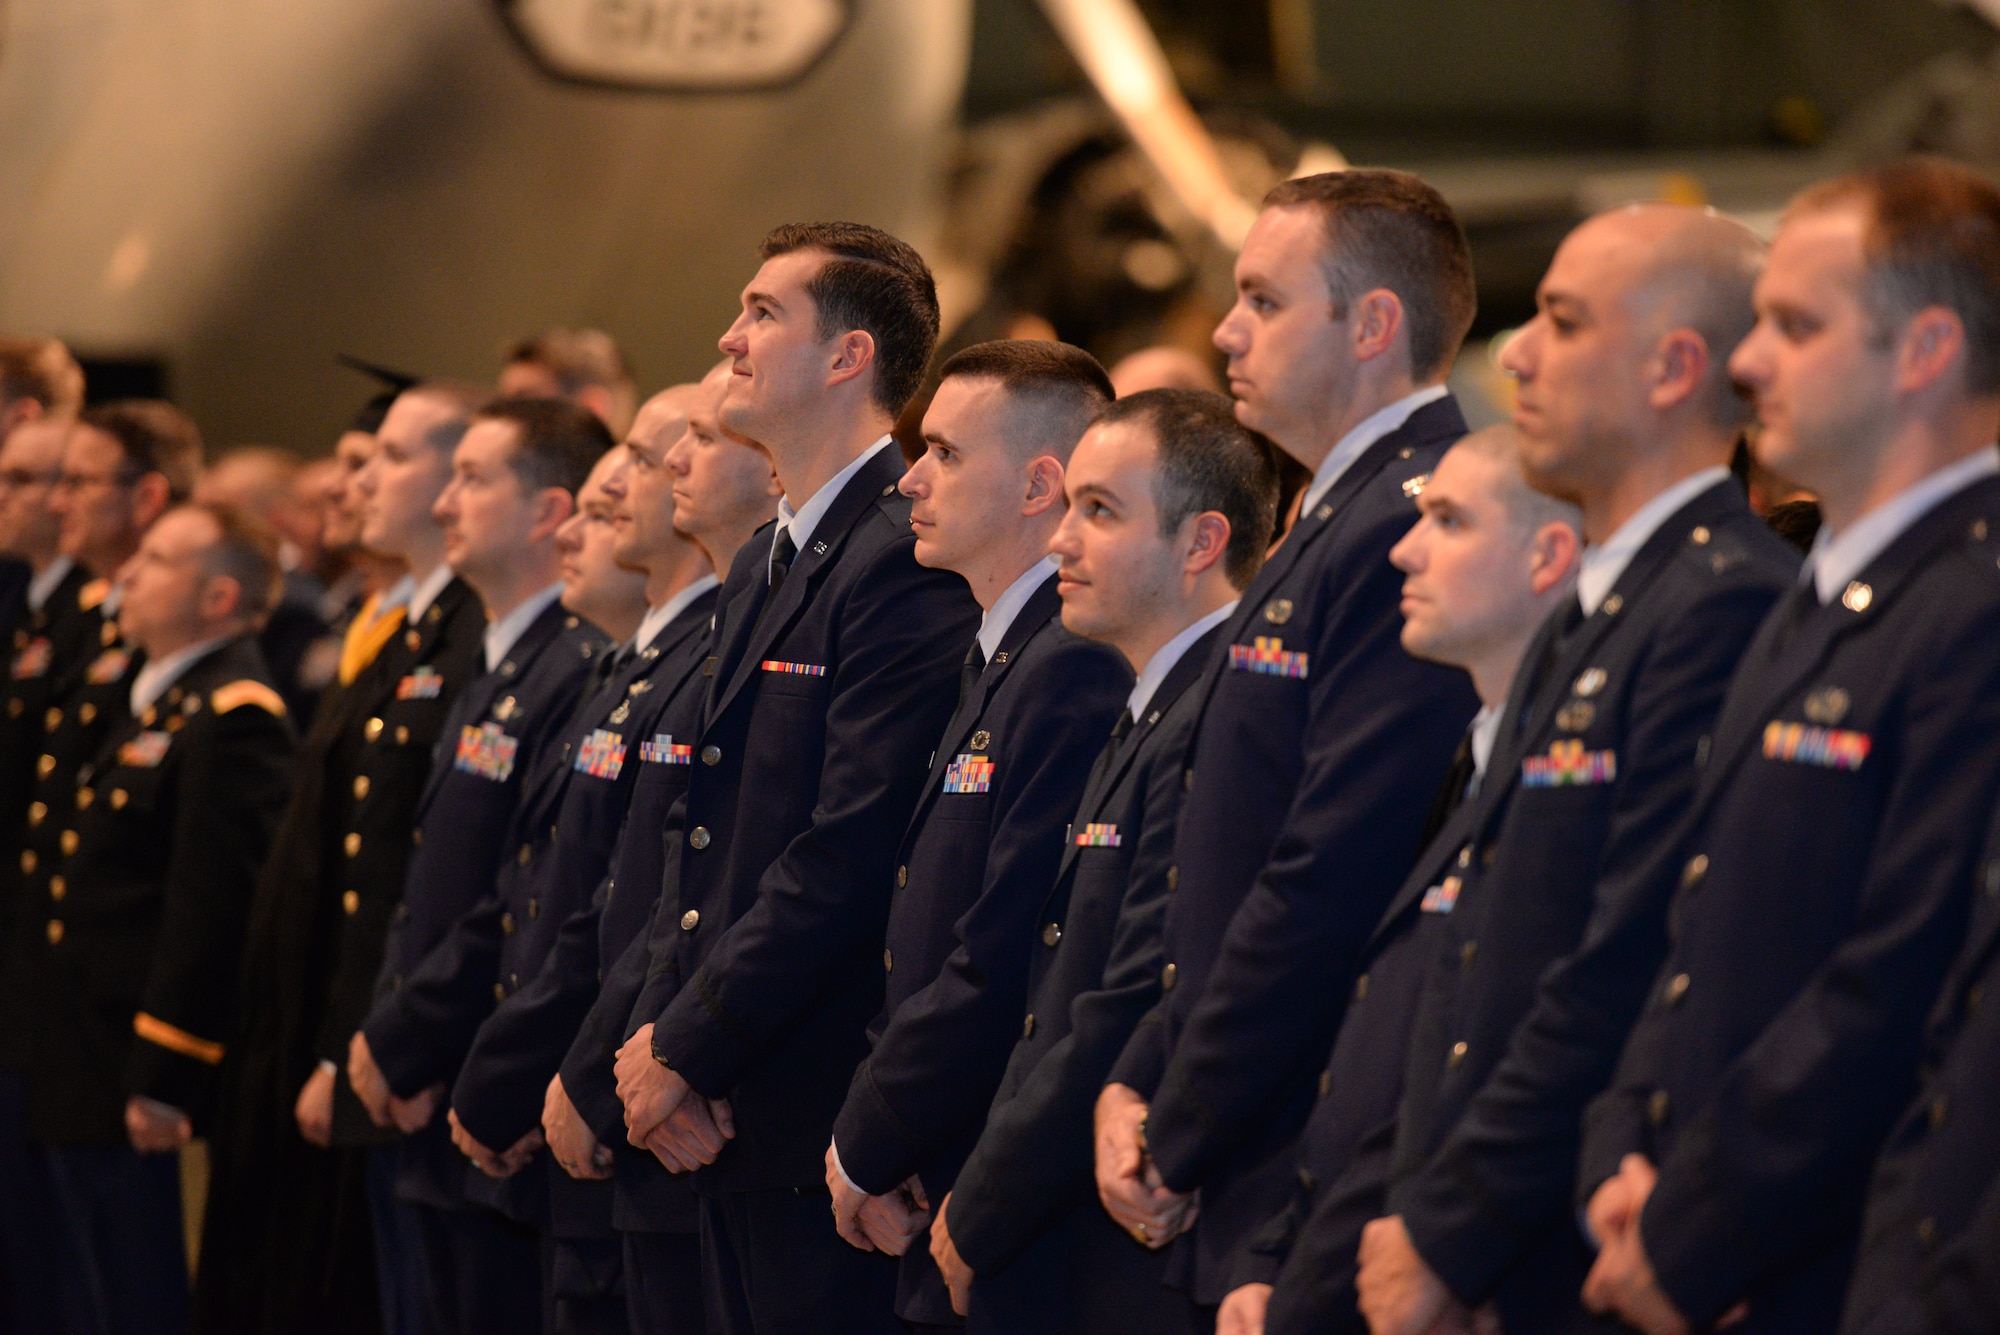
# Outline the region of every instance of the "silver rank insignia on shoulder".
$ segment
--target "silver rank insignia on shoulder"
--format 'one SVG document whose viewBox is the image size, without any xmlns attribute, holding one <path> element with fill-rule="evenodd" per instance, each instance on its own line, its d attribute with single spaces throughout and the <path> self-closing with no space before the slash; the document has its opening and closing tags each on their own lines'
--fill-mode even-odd
<svg viewBox="0 0 2000 1335">
<path fill-rule="evenodd" d="M 1840 722 L 1846 715 L 1850 706 L 1850 697 L 1844 689 L 1837 686 L 1825 686 L 1815 689 L 1807 695 L 1803 705 L 1803 711 L 1808 719 L 1816 724 L 1831 725 Z"/>
<path fill-rule="evenodd" d="M 1572 699 L 1556 713 L 1555 722 L 1558 729 L 1573 732 L 1581 732 L 1588 728 L 1594 720 L 1595 710 L 1593 704 L 1588 701 Z"/>
<path fill-rule="evenodd" d="M 1294 610 L 1294 603 L 1288 598 L 1275 598 L 1266 604 L 1263 610 L 1264 618 L 1273 625 L 1286 625 L 1291 618 Z"/>
<path fill-rule="evenodd" d="M 987 749 L 991 742 L 990 732 L 984 729 L 974 731 L 969 743 L 969 748 L 974 751 L 983 751 Z"/>
<path fill-rule="evenodd" d="M 1573 686 L 1574 693 L 1580 697 L 1592 697 L 1601 691 L 1608 681 L 1608 674 L 1601 667 L 1590 667 L 1580 674 Z"/>
</svg>

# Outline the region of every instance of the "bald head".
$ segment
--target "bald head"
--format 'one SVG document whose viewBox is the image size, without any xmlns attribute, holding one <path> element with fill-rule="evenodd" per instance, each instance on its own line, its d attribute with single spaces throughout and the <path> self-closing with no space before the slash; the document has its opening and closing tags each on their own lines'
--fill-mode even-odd
<svg viewBox="0 0 2000 1335">
<path fill-rule="evenodd" d="M 1643 338 L 1656 340 L 1674 329 L 1691 329 L 1705 345 L 1710 365 L 1696 396 L 1700 406 L 1714 424 L 1732 431 L 1748 419 L 1748 401 L 1732 386 L 1727 360 L 1755 323 L 1752 291 L 1767 249 L 1763 241 L 1745 226 L 1710 209 L 1668 204 L 1639 204 L 1604 213 L 1582 224 L 1563 245 L 1577 243 L 1599 252 L 1608 279 Z"/>
<path fill-rule="evenodd" d="M 1221 392 L 1224 388 L 1211 359 L 1179 347 L 1158 345 L 1141 349 L 1122 358 L 1108 371 L 1116 398 L 1121 398 L 1150 389 L 1188 389 Z"/>
<path fill-rule="evenodd" d="M 669 387 L 655 394 L 641 405 L 626 436 L 627 441 L 637 443 L 656 456 L 672 444 L 686 428 L 690 412 L 701 394 L 702 385 L 686 383 Z"/>
</svg>

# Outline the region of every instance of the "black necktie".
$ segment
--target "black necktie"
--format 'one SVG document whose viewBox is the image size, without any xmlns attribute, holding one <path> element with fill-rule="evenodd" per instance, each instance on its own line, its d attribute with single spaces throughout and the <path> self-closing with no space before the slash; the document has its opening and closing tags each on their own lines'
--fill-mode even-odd
<svg viewBox="0 0 2000 1335">
<path fill-rule="evenodd" d="M 790 526 L 786 526 L 778 531 L 769 562 L 769 585 L 767 595 L 767 605 L 775 600 L 787 577 L 797 554 L 797 547 L 792 537 Z"/>
<path fill-rule="evenodd" d="M 976 638 L 969 650 L 961 670 L 960 689 L 958 699 L 958 707 L 962 709 L 975 690 L 986 665 L 986 658 Z"/>
<path fill-rule="evenodd" d="M 1111 739 L 1114 743 L 1122 741 L 1129 733 L 1134 725 L 1135 721 L 1129 707 L 1122 711 L 1112 730 Z"/>
<path fill-rule="evenodd" d="M 1427 846 L 1464 800 L 1476 771 L 1471 732 L 1469 728 L 1458 745 L 1445 779 L 1434 800 L 1424 826 L 1421 845 Z"/>
</svg>

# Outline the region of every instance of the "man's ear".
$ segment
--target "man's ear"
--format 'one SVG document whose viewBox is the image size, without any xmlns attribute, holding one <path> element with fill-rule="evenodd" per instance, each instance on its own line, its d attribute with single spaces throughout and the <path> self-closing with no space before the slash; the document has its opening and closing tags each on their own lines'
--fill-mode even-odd
<svg viewBox="0 0 2000 1335">
<path fill-rule="evenodd" d="M 140 476 L 132 487 L 132 510 L 134 526 L 141 530 L 149 528 L 172 503 L 171 488 L 165 476 L 158 472 L 149 472 Z"/>
<path fill-rule="evenodd" d="M 1062 463 L 1052 455 L 1040 455 L 1027 465 L 1027 488 L 1020 512 L 1025 517 L 1035 517 L 1064 506 L 1064 471 Z"/>
<path fill-rule="evenodd" d="M 229 618 L 237 613 L 243 603 L 243 588 L 235 577 L 227 575 L 212 575 L 204 583 L 199 600 L 199 608 L 204 619 L 212 622 Z"/>
<path fill-rule="evenodd" d="M 834 341 L 833 354 L 826 382 L 829 387 L 858 378 L 875 363 L 876 347 L 873 337 L 866 330 L 850 330 Z"/>
<path fill-rule="evenodd" d="M 1393 291 L 1378 287 L 1362 295 L 1350 304 L 1350 326 L 1353 332 L 1354 351 L 1357 362 L 1372 360 L 1389 352 L 1396 344 L 1405 327 L 1405 315 L 1402 301 Z"/>
<path fill-rule="evenodd" d="M 1184 573 L 1192 578 L 1202 575 L 1225 559 L 1231 536 L 1231 527 L 1227 518 L 1218 511 L 1204 511 L 1187 520 L 1187 547 L 1183 562 Z"/>
<path fill-rule="evenodd" d="M 1927 389 L 1942 379 L 1962 356 L 1966 342 L 1964 326 L 1957 313 L 1944 306 L 1932 306 L 1919 311 L 1909 320 L 1898 346 L 1896 387 L 1900 392 L 1913 393 Z"/>
<path fill-rule="evenodd" d="M 1552 521 L 1542 525 L 1535 533 L 1530 547 L 1530 566 L 1531 588 L 1537 596 L 1570 582 L 1579 566 L 1582 546 L 1575 529 L 1567 523 Z"/>
<path fill-rule="evenodd" d="M 1655 411 L 1663 411 L 1678 405 L 1698 393 L 1711 368 L 1712 358 L 1705 340 L 1694 329 L 1682 327 L 1670 330 L 1663 335 L 1646 370 L 1648 403 Z"/>
<path fill-rule="evenodd" d="M 576 510 L 575 498 L 568 490 L 560 487 L 546 487 L 536 494 L 532 507 L 531 540 L 540 541 L 552 539 L 556 531 Z"/>
</svg>

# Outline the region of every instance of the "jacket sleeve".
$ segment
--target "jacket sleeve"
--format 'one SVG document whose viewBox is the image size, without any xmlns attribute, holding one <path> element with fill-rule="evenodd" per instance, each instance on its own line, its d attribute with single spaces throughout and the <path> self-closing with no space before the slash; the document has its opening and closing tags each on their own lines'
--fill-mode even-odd
<svg viewBox="0 0 2000 1335">
<path fill-rule="evenodd" d="M 1047 1051 L 1012 1097 L 992 1110 L 981 1136 L 953 1186 L 949 1228 L 962 1257 L 977 1273 L 991 1273 L 1014 1259 L 1068 1211 L 1094 1199 L 1093 1109 L 1109 1070 L 1138 1022 L 1160 998 L 1163 926 L 1168 898 L 1167 877 L 1183 786 L 1180 750 L 1165 752 L 1147 777 L 1146 817 L 1137 843 L 1101 987 L 1078 995 L 1071 1003 L 1071 1031 Z"/>
<path fill-rule="evenodd" d="M 1684 815 L 1694 800 L 1700 743 L 1711 731 L 1740 654 L 1769 609 L 1775 591 L 1760 584 L 1705 600 L 1667 626 L 1637 669 L 1608 835 L 1592 879 L 1593 908 L 1576 950 L 1543 973 L 1534 1004 L 1510 1040 L 1508 1051 L 1433 1159 L 1392 1189 L 1391 1211 L 1402 1215 L 1420 1254 L 1462 1301 L 1483 1303 L 1503 1275 L 1552 1228 L 1572 1227 L 1582 1114 L 1590 1099 L 1604 1088 L 1666 952 L 1666 910 L 1685 855 Z M 1618 1156 L 1639 1146 L 1620 1142 Z"/>
<path fill-rule="evenodd" d="M 728 929 L 656 1021 L 653 1052 L 708 1098 L 722 1096 L 761 1053 L 776 1045 L 832 981 L 881 948 L 891 895 L 890 865 L 927 771 L 909 758 L 925 756 L 943 730 L 954 702 L 953 686 L 974 626 L 962 578 L 916 565 L 908 539 L 886 545 L 855 585 L 841 610 L 837 664 L 827 712 L 824 758 L 812 819 L 761 876 L 754 903 Z"/>
<path fill-rule="evenodd" d="M 561 923 L 554 946 L 535 977 L 497 1006 L 480 1027 L 452 1088 L 451 1107 L 467 1131 L 482 1144 L 499 1150 L 512 1145 L 539 1125 L 548 1083 L 557 1070 L 598 994 L 599 951 L 598 934 L 605 893 L 602 883 L 590 904 Z"/>
<path fill-rule="evenodd" d="M 285 720 L 252 703 L 216 715 L 188 732 L 189 747 L 176 814 L 158 941 L 134 1026 L 139 1041 L 132 1045 L 124 1074 L 126 1092 L 182 1109 L 200 1122 L 206 1115 L 226 1036 L 235 1031 L 233 1011 L 247 919 L 256 880 L 289 794 L 295 741 Z"/>
<path fill-rule="evenodd" d="M 1926 1263 L 1918 1278 L 1917 1297 L 1931 1324 L 1926 1329 L 1936 1335 L 1992 1335 L 1995 1313 L 2000 1313 L 2000 1177 L 1987 1188 L 1966 1228 Z"/>
<path fill-rule="evenodd" d="M 615 1064 L 617 1052 L 629 1035 L 626 1028 L 636 999 L 645 984 L 650 951 L 647 932 L 642 932 L 629 942 L 626 949 L 604 974 L 600 989 L 561 1062 L 560 1072 L 566 1095 L 600 1141 L 617 1144 L 625 1137 L 623 1106 L 616 1093 Z M 668 909 L 670 900 L 657 900 L 653 911 L 656 918 Z"/>
<path fill-rule="evenodd" d="M 1218 958 L 1175 1046 L 1148 1115 L 1148 1149 L 1169 1187 L 1191 1191 L 1244 1140 L 1269 1128 L 1273 1108 L 1309 1086 L 1333 1043 L 1363 947 L 1417 851 L 1421 827 L 1442 774 L 1474 708 L 1465 674 L 1410 659 L 1399 646 L 1401 573 L 1380 559 L 1356 571 L 1313 646 L 1310 712 L 1301 778 L 1271 852 L 1229 924 Z"/>
<path fill-rule="evenodd" d="M 1024 744 L 1001 775 L 980 896 L 954 928 L 959 942 L 936 979 L 898 1006 L 855 1076 L 833 1130 L 842 1165 L 857 1184 L 876 1194 L 886 1193 L 918 1170 L 928 1156 L 978 1127 L 1018 1037 L 1027 999 L 1028 945 L 1034 938 L 1036 916 L 1061 863 L 1063 825 L 1076 810 L 1087 778 L 1132 682 L 1123 662 L 1092 643 L 1077 642 L 1045 662 L 1023 693 L 1043 706 L 1016 724 Z"/>
<path fill-rule="evenodd" d="M 1640 1233 L 1663 1289 L 1692 1323 L 1715 1321 L 1757 1282 L 1823 1240 L 1843 1214 L 1833 1205 L 1860 1190 L 1881 1141 L 1914 1092 L 1923 1022 L 1964 933 L 1979 834 L 1992 810 L 2000 760 L 2000 665 L 1992 651 L 1991 622 L 1973 621 L 1958 635 L 1925 647 L 1926 660 L 1964 668 L 1915 674 L 1890 758 L 1895 765 L 1849 935 L 1811 980 L 1722 1074 L 1715 1091 L 1677 1139 L 1640 1219 Z"/>
</svg>

